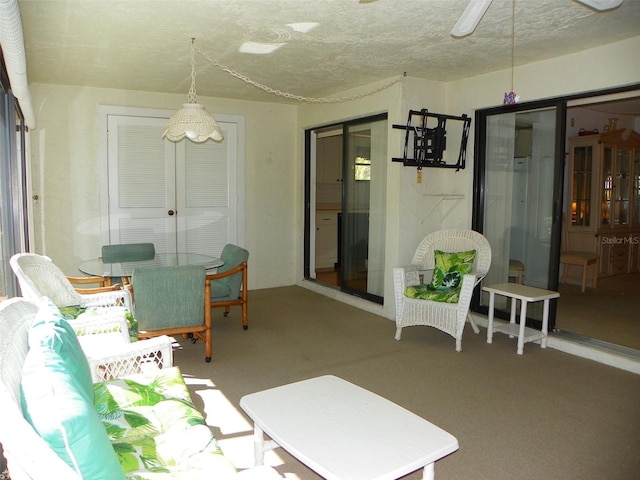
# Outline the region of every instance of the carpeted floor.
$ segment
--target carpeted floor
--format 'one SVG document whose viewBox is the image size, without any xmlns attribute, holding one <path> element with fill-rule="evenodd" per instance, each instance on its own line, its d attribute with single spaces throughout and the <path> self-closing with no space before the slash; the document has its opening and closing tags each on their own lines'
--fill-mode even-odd
<svg viewBox="0 0 640 480">
<path fill-rule="evenodd" d="M 463 337 L 463 352 L 455 353 L 455 339 L 430 327 L 405 328 L 402 341 L 394 341 L 395 323 L 299 287 L 285 287 L 250 292 L 249 331 L 241 329 L 239 309 L 224 319 L 222 310 L 214 311 L 214 356 L 211 364 L 204 363 L 204 346 L 179 339 L 180 347 L 175 353 L 175 364 L 180 366 L 198 407 L 203 409 L 225 452 L 241 470 L 253 463 L 252 425 L 238 406 L 241 396 L 270 387 L 325 374 L 337 375 L 392 400 L 457 436 L 461 449 L 436 463 L 437 480 L 489 479 L 493 480 L 562 479 L 636 479 L 640 468 L 640 376 L 554 350 L 527 343 L 522 357 L 515 354 L 515 341 L 504 335 L 495 336 L 493 345 L 486 344 L 486 330 L 475 336 L 468 326 Z M 264 458 L 289 480 L 314 480 L 320 477 L 279 448 Z M 417 480 L 423 477 L 416 471 L 404 479 Z"/>
<path fill-rule="evenodd" d="M 582 293 L 579 285 L 562 284 L 559 289 L 560 295 L 557 314 L 556 327 L 561 330 L 578 334 L 635 349 L 640 351 L 640 273 L 629 274 L 598 279 L 598 285 L 596 289 L 588 288 Z"/>
</svg>

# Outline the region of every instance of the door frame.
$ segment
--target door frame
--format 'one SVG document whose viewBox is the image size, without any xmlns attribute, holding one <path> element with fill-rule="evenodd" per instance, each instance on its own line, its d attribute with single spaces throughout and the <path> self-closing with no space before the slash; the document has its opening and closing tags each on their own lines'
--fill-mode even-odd
<svg viewBox="0 0 640 480">
<path fill-rule="evenodd" d="M 388 121 L 388 113 L 385 112 L 364 117 L 321 125 L 304 130 L 304 156 L 305 160 L 304 179 L 304 226 L 303 275 L 305 280 L 316 281 L 315 274 L 315 238 L 316 180 L 316 141 L 317 131 L 334 128 L 342 130 L 343 142 L 343 176 L 348 173 L 346 170 L 348 166 L 344 159 L 348 153 L 347 146 L 348 128 L 355 125 L 384 120 Z M 379 304 L 384 304 L 384 297 L 340 286 L 336 288 L 342 292 Z M 346 195 L 343 187 L 341 202 L 344 208 L 346 201 Z M 344 216 L 338 228 L 343 229 L 345 221 Z M 339 245 L 342 250 L 344 245 Z"/>
<path fill-rule="evenodd" d="M 505 105 L 476 111 L 475 116 L 474 177 L 473 205 L 472 220 L 472 229 L 482 233 L 484 228 L 485 188 L 486 174 L 487 118 L 494 115 L 509 114 L 536 110 L 556 108 L 556 126 L 554 144 L 554 178 L 552 190 L 552 219 L 549 264 L 548 269 L 549 275 L 547 289 L 557 291 L 558 283 L 562 205 L 564 177 L 565 146 L 566 126 L 565 122 L 567 101 L 560 99 L 550 99 L 511 105 Z M 489 306 L 481 305 L 481 286 L 477 286 L 477 293 L 472 300 L 472 310 L 487 315 Z M 549 314 L 549 329 L 554 328 L 557 305 L 557 301 L 553 299 L 550 303 Z M 541 328 L 541 321 L 527 318 L 527 323 L 536 328 Z M 496 311 L 496 316 L 508 319 L 508 312 Z"/>
<path fill-rule="evenodd" d="M 553 208 L 550 257 L 549 262 L 550 279 L 548 289 L 558 291 L 558 278 L 560 265 L 559 258 L 561 247 L 561 228 L 564 187 L 564 174 L 566 158 L 566 119 L 568 104 L 573 101 L 609 96 L 614 96 L 640 90 L 640 83 L 636 83 L 607 89 L 582 92 L 569 95 L 510 105 L 504 105 L 477 110 L 475 114 L 474 131 L 474 168 L 473 191 L 472 228 L 482 234 L 484 223 L 484 192 L 486 159 L 485 155 L 486 147 L 486 121 L 488 116 L 547 108 L 556 107 L 555 163 L 553 193 Z M 487 316 L 489 307 L 480 305 L 481 284 L 476 289 L 476 294 L 472 297 L 471 310 Z M 555 327 L 557 304 L 557 299 L 552 299 L 550 303 L 548 328 L 551 332 Z M 527 319 L 528 324 L 535 328 L 541 328 L 541 322 L 537 320 Z M 507 319 L 506 312 L 496 312 L 496 316 L 504 315 Z"/>
</svg>

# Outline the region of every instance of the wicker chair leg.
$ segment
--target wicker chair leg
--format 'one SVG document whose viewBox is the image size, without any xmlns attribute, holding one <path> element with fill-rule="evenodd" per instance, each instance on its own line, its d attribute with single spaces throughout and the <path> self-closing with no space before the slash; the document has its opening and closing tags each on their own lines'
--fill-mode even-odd
<svg viewBox="0 0 640 480">
<path fill-rule="evenodd" d="M 475 322 L 470 312 L 468 312 L 467 316 L 468 320 L 471 325 L 474 332 L 474 333 L 479 334 L 480 332 L 479 328 Z"/>
<path fill-rule="evenodd" d="M 395 336 L 395 340 L 399 341 L 401 338 L 402 327 L 397 327 Z"/>
</svg>

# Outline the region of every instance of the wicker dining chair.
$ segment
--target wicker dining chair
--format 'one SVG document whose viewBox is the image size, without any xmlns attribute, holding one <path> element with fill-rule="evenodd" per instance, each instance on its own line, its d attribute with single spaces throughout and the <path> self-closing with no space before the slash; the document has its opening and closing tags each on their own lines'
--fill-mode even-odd
<svg viewBox="0 0 640 480">
<path fill-rule="evenodd" d="M 488 273 L 491 262 L 491 248 L 486 238 L 479 233 L 471 230 L 452 229 L 439 231 L 426 236 L 419 245 L 409 266 L 393 267 L 394 290 L 396 305 L 396 340 L 400 340 L 403 327 L 422 325 L 434 327 L 456 338 L 456 351 L 461 351 L 461 342 L 465 323 L 469 321 L 475 333 L 480 333 L 469 311 L 474 288 Z M 431 296 L 439 299 L 409 298 L 407 288 L 428 284 L 436 263 L 436 251 L 449 253 L 473 251 L 475 252 L 470 272 L 462 276 L 458 292 L 443 301 L 440 297 L 440 291 Z"/>
</svg>

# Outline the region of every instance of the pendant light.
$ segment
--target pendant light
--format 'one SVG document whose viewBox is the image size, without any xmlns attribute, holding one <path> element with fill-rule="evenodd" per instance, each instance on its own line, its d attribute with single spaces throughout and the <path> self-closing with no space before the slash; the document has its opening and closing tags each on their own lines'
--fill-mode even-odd
<svg viewBox="0 0 640 480">
<path fill-rule="evenodd" d="M 224 138 L 222 131 L 214 119 L 197 100 L 195 81 L 196 76 L 195 59 L 194 38 L 192 38 L 191 49 L 191 86 L 187 96 L 187 102 L 170 118 L 166 129 L 163 134 L 163 138 L 176 142 L 185 137 L 194 142 L 200 143 L 205 141 L 210 138 L 220 143 Z"/>
</svg>

